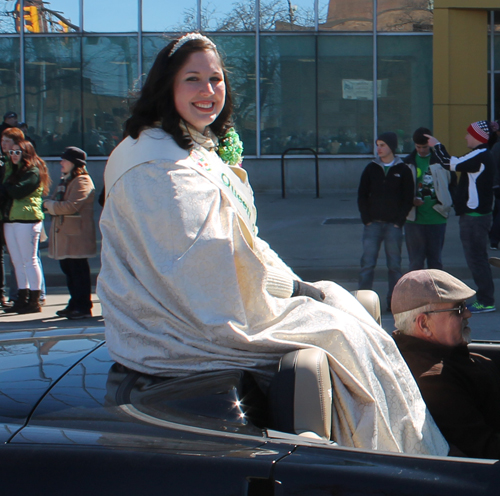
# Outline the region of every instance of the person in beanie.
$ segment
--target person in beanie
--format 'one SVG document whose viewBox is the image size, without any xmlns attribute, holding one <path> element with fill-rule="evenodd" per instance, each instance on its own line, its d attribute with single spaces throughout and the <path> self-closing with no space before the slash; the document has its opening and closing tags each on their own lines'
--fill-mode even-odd
<svg viewBox="0 0 500 496">
<path fill-rule="evenodd" d="M 409 272 L 401 278 L 394 289 L 392 303 L 396 329 L 393 333 L 393 338 L 416 380 L 430 413 L 448 442 L 462 452 L 461 456 L 500 459 L 500 428 L 498 421 L 500 414 L 500 374 L 494 363 L 484 356 L 470 352 L 468 348 L 471 331 L 468 324 L 471 313 L 464 302 L 475 295 L 475 291 L 451 275 L 441 270 L 429 269 Z"/>
<path fill-rule="evenodd" d="M 459 221 L 460 235 L 466 261 L 477 287 L 476 301 L 469 306 L 469 310 L 473 313 L 495 312 L 494 287 L 491 269 L 488 260 L 488 253 L 489 233 L 492 223 L 493 190 L 495 167 L 493 157 L 489 149 L 496 141 L 497 136 L 488 121 L 478 121 L 469 125 L 465 139 L 470 152 L 460 157 L 451 157 L 445 147 L 435 138 L 429 135 L 429 145 L 434 147 L 436 156 L 445 169 L 461 173 L 454 200 L 455 213 L 460 217 Z"/>
<path fill-rule="evenodd" d="M 12 111 L 9 111 L 5 113 L 3 117 L 3 121 L 0 125 L 0 135 L 7 129 L 13 127 L 17 127 L 18 125 L 18 117 L 17 113 Z"/>
<path fill-rule="evenodd" d="M 420 127 L 413 133 L 414 151 L 403 159 L 412 172 L 415 187 L 414 192 L 413 206 L 407 218 L 405 226 L 405 238 L 409 259 L 409 271 L 423 269 L 427 259 L 427 268 L 436 269 L 444 269 L 441 256 L 445 238 L 447 219 L 453 203 L 451 191 L 456 185 L 456 174 L 444 169 L 431 149 L 426 135 L 430 135 L 431 131 L 424 127 Z"/>
<path fill-rule="evenodd" d="M 66 276 L 70 299 L 66 308 L 56 312 L 59 316 L 74 320 L 92 317 L 91 282 L 90 270 L 88 258 L 96 256 L 96 235 L 93 210 L 95 191 L 93 182 L 86 169 L 86 152 L 76 147 L 67 147 L 61 155 L 61 163 L 62 175 L 61 180 L 52 199 L 45 201 L 43 205 L 45 210 L 53 216 L 49 237 L 49 257 L 59 260 L 61 269 Z"/>
<path fill-rule="evenodd" d="M 388 272 L 387 310 L 391 311 L 391 300 L 393 288 L 401 276 L 401 254 L 403 235 L 402 229 L 408 214 L 413 206 L 414 188 L 412 173 L 405 163 L 394 155 L 398 145 L 397 135 L 392 132 L 384 132 L 377 138 L 376 143 L 378 157 L 366 166 L 361 176 L 358 192 L 358 206 L 364 226 L 362 241 L 363 245 L 363 251 L 358 289 L 372 289 L 376 265 L 380 248 L 384 242 Z"/>
</svg>

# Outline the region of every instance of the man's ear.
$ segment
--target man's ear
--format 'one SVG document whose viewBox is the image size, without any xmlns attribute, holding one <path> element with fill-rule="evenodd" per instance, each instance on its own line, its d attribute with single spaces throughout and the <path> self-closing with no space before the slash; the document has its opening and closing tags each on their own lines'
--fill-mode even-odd
<svg viewBox="0 0 500 496">
<path fill-rule="evenodd" d="M 428 318 L 427 314 L 423 313 L 419 314 L 418 314 L 415 320 L 416 329 L 417 333 L 422 335 L 426 337 L 431 337 L 432 333 L 428 326 Z"/>
</svg>

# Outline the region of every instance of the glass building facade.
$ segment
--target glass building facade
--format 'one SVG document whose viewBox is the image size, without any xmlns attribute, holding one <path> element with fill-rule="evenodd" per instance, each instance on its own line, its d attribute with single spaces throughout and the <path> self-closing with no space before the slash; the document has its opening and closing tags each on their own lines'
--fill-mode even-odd
<svg viewBox="0 0 500 496">
<path fill-rule="evenodd" d="M 127 118 L 129 105 L 160 49 L 180 32 L 199 30 L 210 36 L 225 56 L 236 103 L 235 122 L 244 142 L 246 157 L 277 157 L 288 147 L 306 147 L 315 149 L 323 156 L 351 156 L 373 154 L 373 141 L 377 133 L 393 129 L 400 137 L 400 153 L 411 150 L 411 133 L 418 126 L 432 127 L 432 43 L 433 1 L 428 0 L 185 0 L 0 0 L 0 115 L 12 109 L 28 124 L 30 137 L 36 141 L 39 155 L 54 158 L 67 145 L 81 146 L 92 157 L 106 157 L 121 138 L 123 121 Z M 495 63 L 495 46 L 492 42 L 490 59 Z M 495 84 L 495 70 L 490 81 Z"/>
</svg>

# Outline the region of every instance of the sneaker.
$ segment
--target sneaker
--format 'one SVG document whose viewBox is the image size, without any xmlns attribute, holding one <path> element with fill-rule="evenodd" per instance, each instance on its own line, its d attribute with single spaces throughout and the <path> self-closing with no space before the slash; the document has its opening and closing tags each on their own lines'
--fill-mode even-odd
<svg viewBox="0 0 500 496">
<path fill-rule="evenodd" d="M 77 310 L 73 310 L 64 316 L 68 319 L 73 320 L 78 320 L 92 317 L 92 315 L 90 311 L 82 312 Z"/>
<path fill-rule="evenodd" d="M 473 314 L 482 313 L 492 312 L 496 311 L 496 307 L 493 305 L 489 305 L 491 306 L 484 305 L 477 301 L 470 305 L 467 305 L 467 309 Z"/>
<path fill-rule="evenodd" d="M 55 312 L 56 314 L 57 315 L 61 317 L 65 317 L 73 311 L 73 310 L 67 307 L 65 309 L 59 310 Z"/>
<path fill-rule="evenodd" d="M 498 244 L 491 244 L 490 247 L 491 250 L 498 250 Z"/>
</svg>

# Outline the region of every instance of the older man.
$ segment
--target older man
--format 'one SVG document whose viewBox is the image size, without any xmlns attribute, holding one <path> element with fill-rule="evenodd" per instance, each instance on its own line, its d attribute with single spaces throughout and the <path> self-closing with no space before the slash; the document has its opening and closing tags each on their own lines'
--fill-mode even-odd
<svg viewBox="0 0 500 496">
<path fill-rule="evenodd" d="M 392 334 L 419 387 L 423 397 L 438 426 L 449 443 L 455 446 L 467 456 L 500 459 L 500 373 L 492 361 L 483 356 L 469 352 L 470 330 L 467 323 L 471 315 L 464 302 L 476 292 L 448 273 L 435 269 L 410 271 L 400 279 L 394 289 L 392 300 L 392 307 L 397 330 Z"/>
</svg>

